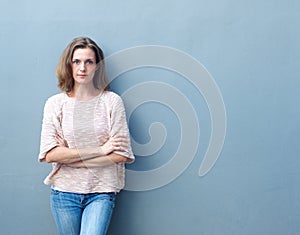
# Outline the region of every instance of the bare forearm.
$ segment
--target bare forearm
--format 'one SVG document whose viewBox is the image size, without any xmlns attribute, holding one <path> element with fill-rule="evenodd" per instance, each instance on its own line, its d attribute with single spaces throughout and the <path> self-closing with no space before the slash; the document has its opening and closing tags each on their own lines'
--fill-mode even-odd
<svg viewBox="0 0 300 235">
<path fill-rule="evenodd" d="M 101 147 L 89 148 L 80 149 L 64 147 L 55 147 L 47 153 L 46 157 L 46 161 L 49 162 L 57 162 L 67 164 L 84 160 L 90 159 L 101 156 L 105 156 L 106 155 L 102 153 Z"/>
<path fill-rule="evenodd" d="M 106 166 L 114 164 L 114 162 L 107 156 L 102 156 L 104 157 L 99 157 L 83 160 L 78 161 L 70 164 L 66 164 L 70 167 L 77 168 L 84 168 L 82 167 L 89 168 L 93 168 L 97 167 Z"/>
<path fill-rule="evenodd" d="M 82 158 L 80 161 L 69 164 L 66 164 L 69 166 L 75 168 L 82 168 L 80 167 L 92 168 L 106 166 L 111 165 L 117 163 L 124 162 L 128 162 L 131 160 L 126 157 L 120 155 L 118 154 L 112 153 L 106 156 L 92 158 L 83 160 Z"/>
<path fill-rule="evenodd" d="M 51 162 L 56 162 L 66 164 L 92 159 L 97 157 L 97 158 L 105 156 L 115 151 L 122 151 L 123 148 L 127 146 L 128 142 L 122 135 L 115 135 L 117 136 L 110 137 L 108 141 L 103 145 L 98 147 L 88 148 L 80 148 L 82 149 L 74 148 L 69 148 L 64 140 L 60 137 L 56 135 L 56 139 L 58 146 L 49 151 L 46 155 L 46 161 L 50 163 Z"/>
</svg>

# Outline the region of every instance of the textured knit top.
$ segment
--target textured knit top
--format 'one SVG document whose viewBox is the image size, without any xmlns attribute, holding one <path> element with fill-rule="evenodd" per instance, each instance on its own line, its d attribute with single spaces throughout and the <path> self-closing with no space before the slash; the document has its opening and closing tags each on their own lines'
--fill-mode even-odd
<svg viewBox="0 0 300 235">
<path fill-rule="evenodd" d="M 102 145 L 112 136 L 119 134 L 125 135 L 130 138 L 124 106 L 120 97 L 115 93 L 108 91 L 104 91 L 103 93 L 87 101 L 80 101 L 69 97 L 64 93 L 57 94 L 49 98 L 45 103 L 40 145 L 39 161 L 45 161 L 45 156 L 47 152 L 58 145 L 55 136 L 58 135 L 64 139 L 69 148 L 76 148 L 80 150 L 80 148 L 97 147 Z M 63 191 L 78 193 L 111 192 L 119 192 L 124 186 L 125 170 L 124 163 L 115 163 L 111 162 L 111 164 L 92 168 L 83 167 L 79 168 L 68 167 L 66 164 L 52 163 L 53 168 L 51 172 L 44 181 L 45 184 L 53 186 Z M 134 162 L 134 156 L 130 146 L 123 152 L 114 151 L 116 153 L 129 158 Z"/>
</svg>

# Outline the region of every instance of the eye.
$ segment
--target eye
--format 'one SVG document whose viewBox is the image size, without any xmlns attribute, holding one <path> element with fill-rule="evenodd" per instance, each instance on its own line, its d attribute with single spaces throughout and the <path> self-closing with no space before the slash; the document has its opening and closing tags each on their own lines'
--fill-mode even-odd
<svg viewBox="0 0 300 235">
<path fill-rule="evenodd" d="M 93 64 L 95 63 L 91 60 L 89 60 L 85 63 L 89 64 Z"/>
<path fill-rule="evenodd" d="M 75 61 L 74 59 L 72 63 L 77 65 L 81 62 L 77 59 L 75 59 Z"/>
</svg>

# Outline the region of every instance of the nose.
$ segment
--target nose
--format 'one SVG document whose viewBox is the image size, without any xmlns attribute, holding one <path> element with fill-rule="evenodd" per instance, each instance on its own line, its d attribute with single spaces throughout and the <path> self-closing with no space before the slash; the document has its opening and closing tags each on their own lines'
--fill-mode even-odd
<svg viewBox="0 0 300 235">
<path fill-rule="evenodd" d="M 85 71 L 85 63 L 83 62 L 84 63 L 80 63 L 80 69 L 79 67 L 80 71 Z"/>
</svg>

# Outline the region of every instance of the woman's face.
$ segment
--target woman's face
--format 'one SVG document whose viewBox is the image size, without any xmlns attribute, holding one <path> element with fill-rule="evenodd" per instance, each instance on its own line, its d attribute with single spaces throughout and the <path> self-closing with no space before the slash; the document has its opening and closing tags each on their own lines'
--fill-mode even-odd
<svg viewBox="0 0 300 235">
<path fill-rule="evenodd" d="M 74 51 L 72 61 L 72 73 L 75 84 L 76 85 L 83 84 L 81 85 L 93 84 L 93 80 L 96 68 L 96 58 L 95 53 L 92 49 L 88 48 L 79 48 Z"/>
</svg>

